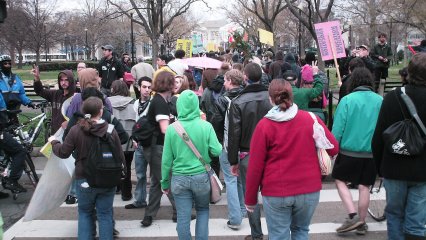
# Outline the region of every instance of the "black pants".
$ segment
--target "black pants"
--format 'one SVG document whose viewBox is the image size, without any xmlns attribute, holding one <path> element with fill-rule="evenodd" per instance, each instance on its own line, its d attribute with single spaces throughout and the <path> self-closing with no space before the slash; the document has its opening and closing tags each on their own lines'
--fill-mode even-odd
<svg viewBox="0 0 426 240">
<path fill-rule="evenodd" d="M 380 80 L 383 79 L 387 80 L 386 79 L 388 76 L 388 67 L 378 67 L 375 69 L 375 73 L 374 86 L 375 92 L 378 92 L 378 89 L 380 84 Z"/>
<path fill-rule="evenodd" d="M 130 197 L 132 196 L 132 192 L 131 173 L 131 166 L 134 152 L 132 151 L 125 151 L 124 153 L 126 164 L 126 168 L 127 172 L 125 177 L 122 181 L 121 189 L 122 193 L 121 195 L 125 198 Z"/>
<path fill-rule="evenodd" d="M 1 149 L 7 154 L 12 157 L 11 169 L 10 170 L 9 179 L 14 180 L 19 180 L 22 174 L 25 165 L 26 155 L 27 154 L 25 149 L 15 140 L 11 134 L 6 132 L 2 133 L 1 132 L 0 143 L 0 149 Z"/>
</svg>

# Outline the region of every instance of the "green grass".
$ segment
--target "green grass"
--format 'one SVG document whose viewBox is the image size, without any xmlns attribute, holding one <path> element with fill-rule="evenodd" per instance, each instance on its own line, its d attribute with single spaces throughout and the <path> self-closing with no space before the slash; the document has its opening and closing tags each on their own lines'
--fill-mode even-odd
<svg viewBox="0 0 426 240">
<path fill-rule="evenodd" d="M 389 75 L 388 79 L 391 81 L 399 81 L 400 79 L 399 73 L 398 73 L 400 69 L 401 69 L 405 66 L 402 64 L 398 64 L 400 65 L 394 65 L 389 68 Z M 330 88 L 333 89 L 338 89 L 337 81 L 338 82 L 336 75 L 336 69 L 334 68 L 327 68 L 326 69 L 327 72 L 327 69 L 330 71 Z"/>
<path fill-rule="evenodd" d="M 20 123 L 23 123 L 36 116 L 40 114 L 40 112 L 24 112 L 26 113 L 22 113 L 18 116 Z M 44 124 L 42 124 L 39 136 L 35 140 L 33 146 L 36 147 L 42 147 L 45 143 L 44 138 Z M 36 124 L 37 126 L 38 121 L 34 121 L 36 122 L 29 123 L 24 129 L 26 131 L 28 131 L 32 126 L 35 130 Z"/>
<path fill-rule="evenodd" d="M 33 80 L 33 76 L 31 73 L 32 66 L 25 65 L 22 69 L 13 68 L 12 70 L 15 74 L 19 75 L 20 78 L 25 81 Z M 40 72 L 40 77 L 42 81 L 45 80 L 56 80 L 60 71 L 46 71 L 44 72 Z"/>
</svg>

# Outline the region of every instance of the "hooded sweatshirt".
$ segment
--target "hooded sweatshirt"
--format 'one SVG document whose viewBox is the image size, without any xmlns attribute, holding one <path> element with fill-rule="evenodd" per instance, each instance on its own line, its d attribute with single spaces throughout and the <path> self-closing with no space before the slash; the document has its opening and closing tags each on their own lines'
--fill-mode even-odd
<svg viewBox="0 0 426 240">
<path fill-rule="evenodd" d="M 68 70 L 63 70 L 58 75 L 58 83 L 59 89 L 55 90 L 45 89 L 43 86 L 41 81 L 34 81 L 34 90 L 36 94 L 42 97 L 51 103 L 52 107 L 52 121 L 51 128 L 53 134 L 60 128 L 62 123 L 66 120 L 62 114 L 61 110 L 63 102 L 70 97 L 74 95 L 75 91 L 75 82 L 74 77 L 72 71 Z M 68 93 L 64 95 L 64 90 L 60 84 L 60 74 L 64 74 L 67 76 L 69 84 Z"/>
<path fill-rule="evenodd" d="M 132 127 L 134 126 L 136 117 L 137 117 L 137 114 L 133 107 L 135 100 L 135 99 L 131 97 L 119 96 L 110 96 L 112 97 L 108 97 L 111 102 L 114 117 L 118 119 L 124 128 L 124 129 L 128 134 L 130 137 L 132 133 Z M 133 151 L 133 149 L 131 149 L 132 144 L 123 144 L 122 147 L 123 151 Z"/>
<path fill-rule="evenodd" d="M 197 96 L 192 90 L 185 90 L 180 95 L 177 101 L 178 120 L 182 125 L 206 163 L 209 164 L 211 160 L 210 156 L 217 156 L 221 153 L 222 147 L 217 138 L 214 130 L 212 126 L 209 122 L 201 120 L 198 105 L 199 107 L 199 101 Z M 192 151 L 180 137 L 176 131 L 172 124 L 166 130 L 164 145 L 162 159 L 162 182 L 161 180 L 162 189 L 170 189 L 170 170 L 172 171 L 172 175 L 196 175 L 207 171 L 205 168 Z"/>
<path fill-rule="evenodd" d="M 68 134 L 65 139 L 63 144 L 56 140 L 52 141 L 52 150 L 58 157 L 63 158 L 68 158 L 76 150 L 75 171 L 75 175 L 76 179 L 84 179 L 84 164 L 87 159 L 88 154 L 91 148 L 94 141 L 95 137 L 101 137 L 105 135 L 107 131 L 108 127 L 108 123 L 101 119 L 94 123 L 87 133 L 85 132 L 79 124 L 73 126 Z M 114 129 L 111 136 L 112 136 L 113 144 L 119 149 L 121 145 L 119 137 L 115 129 Z M 124 165 L 124 155 L 122 151 L 120 151 L 120 157 Z"/>
<path fill-rule="evenodd" d="M 246 184 L 245 203 L 248 205 L 253 205 L 257 203 L 259 186 L 263 196 L 280 197 L 284 197 L 317 192 L 321 190 L 321 176 L 317 152 L 313 135 L 313 127 L 314 121 L 308 112 L 299 110 L 297 105 L 293 104 L 287 111 L 282 111 L 275 105 L 257 125 L 254 131 L 251 142 L 249 166 L 246 178 Z M 334 145 L 333 149 L 326 150 L 331 157 L 335 155 L 339 152 L 338 142 L 327 128 L 322 121 L 318 121 L 324 129 L 327 138 Z"/>
</svg>

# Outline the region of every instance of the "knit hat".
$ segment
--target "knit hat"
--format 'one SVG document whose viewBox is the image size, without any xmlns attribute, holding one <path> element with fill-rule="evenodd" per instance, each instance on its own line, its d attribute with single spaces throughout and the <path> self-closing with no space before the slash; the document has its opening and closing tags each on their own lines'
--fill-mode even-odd
<svg viewBox="0 0 426 240">
<path fill-rule="evenodd" d="M 301 75 L 302 79 L 304 82 L 304 83 L 308 83 L 308 84 L 313 82 L 314 78 L 313 80 L 313 71 L 311 66 L 307 64 L 303 66 L 301 71 Z"/>
<path fill-rule="evenodd" d="M 92 68 L 85 68 L 87 69 L 82 69 L 79 73 L 78 71 L 78 76 L 80 83 L 81 88 L 84 89 L 88 87 L 92 87 L 99 88 L 99 77 L 98 72 L 96 69 Z"/>
</svg>

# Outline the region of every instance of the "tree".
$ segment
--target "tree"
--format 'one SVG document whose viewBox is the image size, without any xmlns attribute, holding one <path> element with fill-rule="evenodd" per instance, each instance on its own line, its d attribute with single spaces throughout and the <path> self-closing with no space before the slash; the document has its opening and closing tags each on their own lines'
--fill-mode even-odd
<svg viewBox="0 0 426 240">
<path fill-rule="evenodd" d="M 288 4 L 295 2 L 295 0 L 290 0 L 287 2 L 283 0 L 275 0 L 271 1 L 267 0 L 236 0 L 236 4 L 230 9 L 236 9 L 237 11 L 230 10 L 230 14 L 228 16 L 232 15 L 234 16 L 238 16 L 240 10 L 243 9 L 247 11 L 244 15 L 247 16 L 247 12 L 253 14 L 260 22 L 263 26 L 264 29 L 271 32 L 276 33 L 275 23 L 277 18 L 282 11 L 287 8 Z M 248 29 L 253 22 L 253 21 L 245 23 Z M 246 21 L 239 21 L 237 23 L 243 23 Z M 275 38 L 274 42 L 275 46 L 277 42 Z"/>
<path fill-rule="evenodd" d="M 334 4 L 334 0 L 327 0 L 321 1 L 323 0 L 301 0 L 300 3 L 306 6 L 301 8 L 300 8 L 294 4 L 298 2 L 294 2 L 289 0 L 285 0 L 291 13 L 302 23 L 312 36 L 316 42 L 318 47 L 318 39 L 314 27 L 314 23 L 327 22 L 332 12 L 332 8 Z M 324 69 L 325 65 L 321 58 L 321 55 L 319 54 L 318 64 L 321 69 Z M 322 6 L 326 6 L 326 8 L 321 9 Z"/>
<path fill-rule="evenodd" d="M 115 10 L 111 16 L 116 17 L 124 15 L 131 19 L 131 11 L 135 11 L 136 16 L 133 20 L 134 23 L 142 26 L 152 43 L 153 47 L 153 64 L 155 64 L 159 49 L 159 45 L 164 39 L 164 30 L 170 27 L 177 18 L 187 13 L 191 5 L 196 2 L 203 2 L 207 5 L 203 0 L 184 0 L 180 1 L 164 0 L 107 0 L 107 3 L 115 7 Z"/>
<path fill-rule="evenodd" d="M 28 21 L 28 17 L 25 11 L 22 10 L 22 3 L 18 1 L 8 1 L 8 17 L 3 24 L 0 25 L 0 31 L 7 34 L 1 34 L 1 43 L 8 52 L 12 59 L 15 59 L 17 51 L 19 61 L 18 64 L 18 68 L 21 69 L 22 67 L 22 55 L 23 51 L 26 47 L 28 42 L 28 38 L 26 34 L 25 34 L 28 30 L 29 23 Z"/>
<path fill-rule="evenodd" d="M 36 56 L 36 62 L 38 65 L 40 58 L 40 53 L 43 45 L 46 51 L 48 51 L 48 47 L 54 44 L 59 31 L 61 30 L 59 23 L 62 17 L 62 14 L 55 14 L 54 12 L 56 4 L 56 0 L 27 0 L 23 5 L 23 9 L 28 17 L 28 30 L 26 33 L 29 39 L 28 46 L 31 50 L 35 52 Z"/>
</svg>

